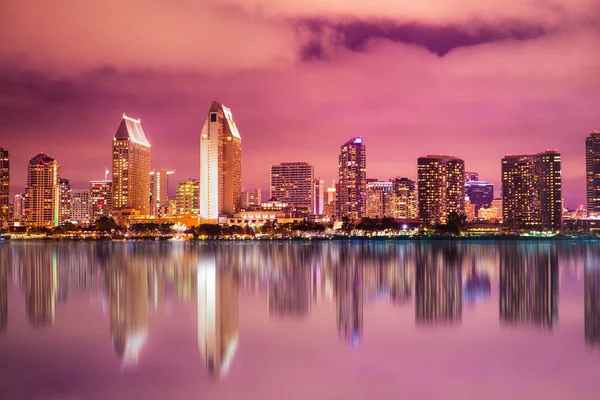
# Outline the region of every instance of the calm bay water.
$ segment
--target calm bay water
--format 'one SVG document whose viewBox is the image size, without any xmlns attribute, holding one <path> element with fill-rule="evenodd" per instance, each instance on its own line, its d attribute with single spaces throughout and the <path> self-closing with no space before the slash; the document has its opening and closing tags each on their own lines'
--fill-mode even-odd
<svg viewBox="0 0 600 400">
<path fill-rule="evenodd" d="M 223 242 L 219 243 L 35 242 L 0 243 L 0 399 L 298 399 L 371 398 L 600 399 L 600 246 L 599 242 L 449 241 L 336 241 L 332 242 Z"/>
</svg>

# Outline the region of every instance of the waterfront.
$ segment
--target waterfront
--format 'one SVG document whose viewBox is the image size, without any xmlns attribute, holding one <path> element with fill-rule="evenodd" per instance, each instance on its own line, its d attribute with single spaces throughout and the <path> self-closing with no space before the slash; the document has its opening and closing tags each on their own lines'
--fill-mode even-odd
<svg viewBox="0 0 600 400">
<path fill-rule="evenodd" d="M 0 244 L 0 386 L 9 399 L 202 398 L 236 399 L 373 398 L 400 396 L 411 398 L 492 398 L 597 399 L 600 395 L 600 257 L 598 242 L 572 241 L 350 241 L 145 242 L 17 242 Z"/>
</svg>

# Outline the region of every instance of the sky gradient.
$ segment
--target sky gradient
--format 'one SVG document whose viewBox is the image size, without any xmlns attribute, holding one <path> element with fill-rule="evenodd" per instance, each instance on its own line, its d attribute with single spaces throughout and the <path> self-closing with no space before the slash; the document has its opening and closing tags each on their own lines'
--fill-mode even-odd
<svg viewBox="0 0 600 400">
<path fill-rule="evenodd" d="M 142 1 L 134 0 L 98 3 L 64 0 L 53 2 L 7 0 L 0 8 L 0 144 L 11 152 L 12 192 L 21 191 L 25 184 L 27 161 L 42 150 L 59 161 L 62 176 L 71 180 L 73 188 L 85 188 L 89 180 L 103 178 L 104 166 L 111 166 L 111 144 L 123 112 L 141 120 L 152 147 L 152 168 L 174 168 L 172 191 L 178 181 L 199 176 L 199 135 L 212 99 L 230 107 L 243 139 L 243 187 L 269 187 L 269 165 L 287 161 L 306 161 L 315 165 L 315 174 L 329 182 L 336 178 L 339 146 L 352 137 L 362 135 L 367 145 L 367 176 L 383 179 L 397 175 L 416 178 L 416 157 L 442 152 L 464 158 L 467 171 L 479 171 L 481 179 L 493 182 L 499 195 L 501 157 L 507 154 L 533 153 L 557 148 L 563 155 L 564 198 L 568 207 L 577 207 L 585 201 L 584 136 L 600 126 L 600 0 L 456 1 L 433 0 L 404 5 L 382 0 L 355 0 L 276 2 L 269 0 Z"/>
</svg>

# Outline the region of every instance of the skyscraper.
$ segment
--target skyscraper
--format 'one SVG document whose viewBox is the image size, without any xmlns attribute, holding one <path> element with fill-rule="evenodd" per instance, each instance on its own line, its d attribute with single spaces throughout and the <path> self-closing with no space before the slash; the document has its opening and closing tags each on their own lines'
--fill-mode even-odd
<svg viewBox="0 0 600 400">
<path fill-rule="evenodd" d="M 124 115 L 113 141 L 113 210 L 130 209 L 138 210 L 143 215 L 147 215 L 150 211 L 149 197 L 150 189 L 150 146 L 139 119 L 134 119 Z"/>
<path fill-rule="evenodd" d="M 390 178 L 393 186 L 393 200 L 392 209 L 394 218 L 405 219 L 418 219 L 418 210 L 416 186 L 414 181 L 403 177 Z"/>
<path fill-rule="evenodd" d="M 150 215 L 156 217 L 163 217 L 167 215 L 168 203 L 169 199 L 168 194 L 168 176 L 176 172 L 171 170 L 162 169 L 160 170 L 154 170 L 150 172 Z"/>
<path fill-rule="evenodd" d="M 28 226 L 59 226 L 60 210 L 59 165 L 55 159 L 48 157 L 45 153 L 40 153 L 29 161 L 25 205 L 25 221 Z"/>
<path fill-rule="evenodd" d="M 88 189 L 78 190 L 71 190 L 71 207 L 70 220 L 76 223 L 81 224 L 86 224 L 94 221 L 90 221 L 90 192 Z"/>
<path fill-rule="evenodd" d="M 586 186 L 587 208 L 588 212 L 593 213 L 600 213 L 600 131 L 592 131 L 585 141 L 586 147 Z"/>
<path fill-rule="evenodd" d="M 274 198 L 291 206 L 301 207 L 307 211 L 307 213 L 311 213 L 314 205 L 314 169 L 313 165 L 303 162 L 288 162 L 277 165 L 271 165 L 270 186 L 271 198 Z"/>
<path fill-rule="evenodd" d="M 25 205 L 25 200 L 26 196 L 22 193 L 19 193 L 14 196 L 13 205 L 13 209 L 12 220 L 20 222 L 23 218 L 24 217 Z"/>
<path fill-rule="evenodd" d="M 382 182 L 376 181 L 367 183 L 366 188 L 366 210 L 365 217 L 374 218 L 393 217 L 393 182 Z"/>
<path fill-rule="evenodd" d="M 90 181 L 89 194 L 89 217 L 92 222 L 96 221 L 102 217 L 111 217 L 113 205 L 112 202 L 112 181 L 104 180 L 98 180 L 94 181 Z"/>
<path fill-rule="evenodd" d="M 468 181 L 465 185 L 465 194 L 469 199 L 471 203 L 475 206 L 475 214 L 476 216 L 480 208 L 490 208 L 493 200 L 493 185 L 488 182 L 484 181 Z"/>
<path fill-rule="evenodd" d="M 242 147 L 240 134 L 234 121 L 230 109 L 213 100 L 201 133 L 200 164 L 200 218 L 213 220 L 221 216 L 231 216 L 241 208 Z"/>
<path fill-rule="evenodd" d="M 511 228 L 518 228 L 553 229 L 560 228 L 562 220 L 561 161 L 560 153 L 553 151 L 549 151 L 532 155 L 521 155 L 507 156 L 502 159 L 502 192 L 503 220 Z"/>
<path fill-rule="evenodd" d="M 11 218 L 9 211 L 10 195 L 10 175 L 9 152 L 0 146 L 0 227 L 7 225 Z"/>
<path fill-rule="evenodd" d="M 348 216 L 354 219 L 363 217 L 366 212 L 366 186 L 367 182 L 366 173 L 366 147 L 361 137 L 355 137 L 342 145 L 339 160 L 339 178 L 337 190 L 337 202 L 336 213 L 339 219 Z"/>
<path fill-rule="evenodd" d="M 452 212 L 460 214 L 464 214 L 464 203 L 465 199 L 464 192 L 464 160 L 455 157 L 443 155 L 429 155 L 425 157 L 418 158 L 418 167 L 419 218 L 423 224 L 431 226 L 446 223 L 447 215 Z"/>
<path fill-rule="evenodd" d="M 200 205 L 199 196 L 200 184 L 198 179 L 188 179 L 187 180 L 180 182 L 177 188 L 176 195 L 176 214 L 181 215 L 198 215 Z"/>
<path fill-rule="evenodd" d="M 59 181 L 59 192 L 60 190 L 59 199 L 59 223 L 62 224 L 70 220 L 71 198 L 71 189 L 70 184 L 68 179 L 61 178 Z"/>
<path fill-rule="evenodd" d="M 465 184 L 471 182 L 475 181 L 479 181 L 479 176 L 478 172 L 465 172 Z"/>
<path fill-rule="evenodd" d="M 314 184 L 314 197 L 313 214 L 319 215 L 323 214 L 324 203 L 325 199 L 325 180 L 315 179 Z"/>
</svg>

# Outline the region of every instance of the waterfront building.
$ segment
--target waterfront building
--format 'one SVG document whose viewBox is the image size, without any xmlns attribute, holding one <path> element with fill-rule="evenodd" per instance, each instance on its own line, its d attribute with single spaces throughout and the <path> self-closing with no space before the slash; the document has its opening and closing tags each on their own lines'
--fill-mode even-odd
<svg viewBox="0 0 600 400">
<path fill-rule="evenodd" d="M 587 209 L 590 214 L 596 214 L 600 213 L 600 131 L 593 131 L 585 138 L 586 154 L 586 191 Z"/>
<path fill-rule="evenodd" d="M 157 218 L 160 218 L 167 215 L 168 205 L 169 200 L 168 193 L 168 177 L 176 171 L 162 169 L 160 170 L 154 170 L 150 172 L 150 215 Z"/>
<path fill-rule="evenodd" d="M 260 208 L 262 201 L 262 190 L 259 188 L 257 188 L 253 191 L 242 191 L 242 203 L 241 207 L 246 210 Z"/>
<path fill-rule="evenodd" d="M 112 201 L 113 197 L 112 192 L 112 181 L 106 180 L 96 180 L 94 181 L 90 181 L 89 192 L 89 217 L 93 223 L 94 222 L 103 217 L 112 217 L 113 206 Z"/>
<path fill-rule="evenodd" d="M 70 221 L 71 197 L 71 189 L 70 184 L 68 179 L 61 178 L 59 181 L 59 225 Z"/>
<path fill-rule="evenodd" d="M 187 179 L 187 180 L 180 182 L 177 188 L 176 195 L 176 215 L 199 215 L 200 201 L 199 195 L 200 193 L 200 182 L 196 179 Z"/>
<path fill-rule="evenodd" d="M 337 201 L 336 188 L 336 184 L 334 180 L 333 187 L 327 188 L 325 196 L 326 196 L 325 202 L 323 208 L 323 215 L 327 216 L 327 217 L 331 218 L 335 217 L 336 213 L 336 205 Z"/>
<path fill-rule="evenodd" d="M 403 219 L 418 219 L 418 208 L 416 188 L 415 181 L 409 179 L 404 177 L 395 177 L 390 179 L 393 187 L 392 212 L 394 218 Z"/>
<path fill-rule="evenodd" d="M 480 219 L 487 220 L 491 220 L 498 219 L 499 217 L 499 213 L 497 207 L 485 208 L 481 207 L 478 211 L 477 217 Z"/>
<path fill-rule="evenodd" d="M 557 229 L 561 227 L 562 213 L 561 174 L 561 158 L 559 153 L 555 151 L 549 151 L 531 155 L 521 155 L 507 156 L 502 159 L 502 199 L 503 221 L 512 229 L 522 228 L 541 229 Z"/>
<path fill-rule="evenodd" d="M 418 160 L 417 173 L 418 171 L 418 188 L 419 218 L 422 223 L 429 226 L 446 223 L 447 215 L 452 212 L 460 214 L 464 214 L 464 204 L 465 200 L 464 191 L 464 160 L 455 157 L 443 155 L 429 155 L 426 157 L 420 157 Z"/>
<path fill-rule="evenodd" d="M 348 216 L 352 219 L 362 218 L 366 212 L 366 186 L 367 182 L 366 171 L 366 146 L 361 137 L 356 137 L 351 139 L 342 145 L 339 157 L 339 180 L 337 186 L 337 197 L 336 212 L 338 219 Z"/>
<path fill-rule="evenodd" d="M 314 196 L 313 214 L 318 215 L 323 215 L 325 196 L 325 180 L 315 179 L 314 182 L 314 193 L 313 198 Z"/>
<path fill-rule="evenodd" d="M 25 199 L 26 197 L 24 193 L 19 193 L 14 195 L 13 206 L 12 220 L 15 222 L 19 222 L 19 223 L 23 220 L 24 216 L 25 204 Z"/>
<path fill-rule="evenodd" d="M 366 188 L 366 193 L 367 197 L 366 202 L 366 210 L 365 217 L 374 218 L 393 217 L 394 200 L 393 183 L 391 182 L 383 182 L 375 181 L 367 183 Z"/>
<path fill-rule="evenodd" d="M 25 205 L 25 222 L 27 226 L 40 227 L 44 226 L 49 227 L 59 225 L 60 217 L 60 196 L 59 179 L 60 169 L 59 165 L 55 159 L 48 157 L 45 153 L 40 153 L 29 161 L 28 168 Z"/>
<path fill-rule="evenodd" d="M 493 185 L 486 181 L 470 181 L 465 184 L 465 194 L 469 199 L 471 203 L 475 206 L 475 215 L 481 207 L 490 208 L 493 200 Z"/>
<path fill-rule="evenodd" d="M 112 179 L 113 199 L 113 211 L 124 209 L 136 210 L 143 215 L 148 215 L 150 211 L 150 145 L 143 130 L 140 119 L 133 119 L 124 114 L 113 141 L 113 175 Z"/>
<path fill-rule="evenodd" d="M 8 150 L 0 147 L 0 227 L 7 226 L 11 218 L 9 205 L 10 201 L 10 169 L 9 154 Z"/>
<path fill-rule="evenodd" d="M 92 221 L 90 221 L 90 191 L 87 189 L 73 189 L 71 192 L 71 202 L 70 219 L 73 223 L 82 224 L 87 224 Z"/>
<path fill-rule="evenodd" d="M 465 202 L 465 215 L 467 219 L 467 221 L 473 221 L 476 217 L 476 205 L 471 202 L 469 198 L 470 197 L 466 197 Z"/>
<path fill-rule="evenodd" d="M 201 132 L 200 167 L 200 219 L 216 220 L 221 216 L 231 216 L 241 208 L 242 145 L 240 134 L 232 116 L 230 109 L 213 100 Z"/>
<path fill-rule="evenodd" d="M 305 162 L 285 162 L 278 165 L 271 165 L 270 183 L 271 197 L 295 207 L 300 207 L 307 210 L 309 214 L 313 212 L 314 202 L 314 166 Z"/>
</svg>

